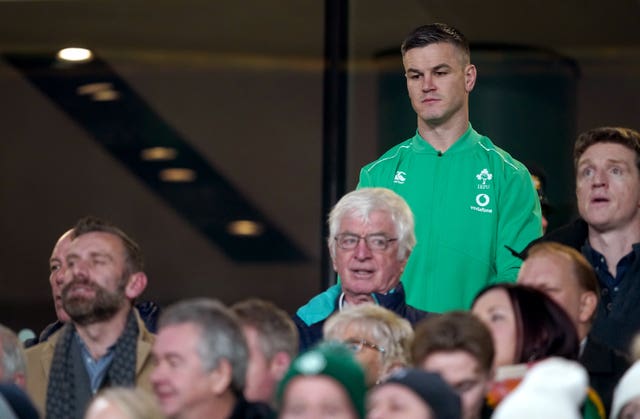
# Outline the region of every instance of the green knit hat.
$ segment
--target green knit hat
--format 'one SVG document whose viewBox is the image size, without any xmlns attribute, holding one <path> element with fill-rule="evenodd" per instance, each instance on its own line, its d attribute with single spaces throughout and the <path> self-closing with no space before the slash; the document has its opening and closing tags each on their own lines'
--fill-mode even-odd
<svg viewBox="0 0 640 419">
<path fill-rule="evenodd" d="M 282 406 L 283 393 L 291 379 L 297 376 L 314 376 L 323 375 L 335 379 L 346 391 L 360 419 L 365 417 L 365 402 L 366 388 L 364 371 L 349 349 L 338 343 L 330 342 L 325 342 L 298 356 L 291 364 L 288 371 L 280 382 L 276 393 L 278 405 Z"/>
</svg>

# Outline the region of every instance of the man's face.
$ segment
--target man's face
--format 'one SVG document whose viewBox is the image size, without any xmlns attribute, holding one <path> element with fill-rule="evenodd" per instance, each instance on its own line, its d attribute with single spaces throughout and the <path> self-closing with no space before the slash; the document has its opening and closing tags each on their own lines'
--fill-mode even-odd
<svg viewBox="0 0 640 419">
<path fill-rule="evenodd" d="M 430 408 L 420 396 L 404 385 L 396 383 L 390 383 L 374 388 L 370 391 L 367 402 L 367 419 L 433 419 L 434 415 Z"/>
<path fill-rule="evenodd" d="M 271 361 L 267 359 L 260 347 L 260 336 L 258 332 L 254 327 L 248 326 L 243 326 L 243 332 L 246 339 L 249 351 L 249 361 L 247 367 L 246 383 L 244 393 L 246 399 L 250 401 L 261 401 L 269 404 L 272 403 L 277 384 L 281 376 L 277 375 Z"/>
<path fill-rule="evenodd" d="M 485 397 L 489 387 L 490 378 L 489 373 L 481 371 L 480 365 L 477 361 L 470 353 L 460 350 L 454 351 L 440 351 L 429 355 L 419 366 L 424 370 L 439 373 L 448 384 L 457 392 L 461 399 L 463 411 L 463 419 L 479 419 L 484 402 Z"/>
<path fill-rule="evenodd" d="M 206 371 L 199 356 L 197 347 L 200 340 L 201 329 L 193 323 L 179 323 L 181 324 L 170 325 L 160 329 L 153 346 L 152 352 L 155 362 L 155 367 L 151 374 L 150 379 L 156 397 L 163 413 L 169 418 L 190 417 L 196 417 L 197 412 L 204 414 L 214 396 L 212 389 L 213 373 Z"/>
<path fill-rule="evenodd" d="M 443 125 L 452 120 L 467 121 L 468 115 L 468 93 L 474 88 L 476 71 L 474 66 L 466 63 L 462 52 L 452 44 L 442 42 L 408 50 L 403 57 L 403 62 L 408 92 L 412 106 L 418 117 L 419 128 L 423 124 L 432 128 Z"/>
<path fill-rule="evenodd" d="M 531 255 L 524 261 L 518 274 L 517 282 L 526 285 L 539 289 L 550 297 L 560 305 L 569 315 L 578 330 L 581 323 L 588 321 L 588 319 L 581 319 L 581 297 L 584 292 L 580 289 L 578 280 L 575 276 L 569 260 L 559 255 L 548 253 Z"/>
<path fill-rule="evenodd" d="M 370 300 L 370 293 L 385 293 L 393 288 L 398 284 L 408 257 L 398 260 L 398 240 L 389 242 L 386 249 L 373 251 L 369 249 L 364 239 L 360 239 L 355 249 L 345 250 L 336 245 L 336 250 L 333 262 L 334 268 L 340 276 L 343 290 L 347 296 L 353 299 L 361 298 Z M 362 237 L 373 234 L 385 235 L 388 239 L 397 239 L 396 230 L 391 218 L 386 212 L 375 211 L 371 213 L 368 221 L 363 220 L 359 217 L 348 214 L 342 219 L 338 234 L 350 233 Z"/>
<path fill-rule="evenodd" d="M 640 221 L 640 176 L 635 163 L 636 156 L 634 151 L 620 144 L 614 143 L 596 143 L 585 150 L 578 162 L 576 177 L 576 192 L 579 212 L 592 229 L 598 232 L 616 231 L 623 231 L 631 226 L 636 226 Z"/>
<path fill-rule="evenodd" d="M 65 283 L 65 274 L 67 270 L 66 256 L 72 240 L 71 235 L 72 231 L 70 230 L 63 234 L 59 239 L 54 247 L 51 255 L 49 264 L 50 268 L 50 275 L 49 279 L 57 318 L 60 322 L 65 322 L 69 321 L 69 316 L 64 310 L 62 303 L 62 289 Z"/>
<path fill-rule="evenodd" d="M 279 418 L 284 419 L 309 418 L 323 418 L 354 419 L 358 417 L 345 389 L 334 379 L 324 375 L 310 376 L 301 375 L 291 379 L 284 392 L 281 410 Z"/>
<path fill-rule="evenodd" d="M 62 290 L 62 301 L 64 309 L 75 323 L 85 325 L 107 320 L 113 317 L 128 302 L 125 290 L 128 280 L 126 272 L 124 247 L 120 239 L 113 234 L 102 232 L 92 232 L 81 235 L 71 242 L 66 258 L 68 268 L 65 274 L 65 284 Z"/>
</svg>

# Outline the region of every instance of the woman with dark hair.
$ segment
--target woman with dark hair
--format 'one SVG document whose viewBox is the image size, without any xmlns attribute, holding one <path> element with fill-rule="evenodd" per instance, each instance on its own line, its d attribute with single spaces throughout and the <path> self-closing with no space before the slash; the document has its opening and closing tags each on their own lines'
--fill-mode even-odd
<svg viewBox="0 0 640 419">
<path fill-rule="evenodd" d="M 494 359 L 494 367 L 531 362 L 553 356 L 557 356 L 576 361 L 579 351 L 579 340 L 574 326 L 568 314 L 556 303 L 544 293 L 536 289 L 525 286 L 507 283 L 500 283 L 486 287 L 478 293 L 472 304 L 472 310 L 488 327 L 492 333 L 496 355 Z"/>
<path fill-rule="evenodd" d="M 488 404 L 493 408 L 518 385 L 528 370 L 536 362 L 553 356 L 577 361 L 579 353 L 579 339 L 572 321 L 563 308 L 541 291 L 527 286 L 508 283 L 500 283 L 486 287 L 477 294 L 472 304 L 471 311 L 485 323 L 491 332 L 495 348 L 494 366 L 495 372 L 495 381 L 488 395 Z M 605 414 L 600 397 L 590 389 L 583 413 L 585 418 L 604 418 Z"/>
</svg>

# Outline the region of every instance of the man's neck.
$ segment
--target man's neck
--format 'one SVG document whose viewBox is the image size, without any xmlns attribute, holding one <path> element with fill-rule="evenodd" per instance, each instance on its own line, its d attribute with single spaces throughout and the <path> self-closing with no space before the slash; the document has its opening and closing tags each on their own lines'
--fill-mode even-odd
<svg viewBox="0 0 640 419">
<path fill-rule="evenodd" d="M 366 303 L 377 303 L 374 294 L 385 295 L 389 293 L 398 288 L 399 284 L 399 279 L 396 279 L 396 283 L 392 282 L 392 284 L 388 289 L 384 290 L 375 291 L 371 293 L 355 293 L 343 288 L 341 296 L 341 304 L 348 305 L 356 305 Z"/>
<path fill-rule="evenodd" d="M 187 409 L 177 414 L 173 419 L 198 419 L 202 418 L 213 419 L 226 419 L 230 417 L 238 400 L 229 388 L 224 394 L 216 396 L 213 393 L 210 398 L 204 403 L 187 410 Z"/>
<path fill-rule="evenodd" d="M 590 227 L 588 238 L 590 246 L 604 256 L 609 270 L 615 277 L 617 264 L 623 257 L 631 252 L 633 244 L 640 242 L 640 223 L 634 227 L 628 227 L 625 231 L 617 230 L 605 232 L 600 232 Z"/>
<path fill-rule="evenodd" d="M 578 335 L 579 340 L 582 342 L 587 337 L 589 332 L 591 328 L 591 323 L 579 323 L 577 326 L 576 330 Z"/>
<path fill-rule="evenodd" d="M 586 347 L 588 338 L 588 334 L 583 337 L 582 336 L 580 337 L 579 350 L 579 358 L 582 358 L 584 351 Z"/>
<path fill-rule="evenodd" d="M 418 131 L 421 137 L 428 143 L 437 150 L 441 152 L 445 152 L 465 133 L 469 126 L 468 115 L 463 114 L 458 117 L 454 117 L 442 124 L 430 124 L 418 118 Z"/>
<path fill-rule="evenodd" d="M 110 319 L 105 321 L 82 326 L 74 324 L 76 331 L 95 360 L 99 359 L 105 355 L 110 347 L 114 345 L 122 334 L 126 325 L 131 306 L 125 306 Z"/>
<path fill-rule="evenodd" d="M 344 292 L 344 298 L 343 300 L 345 305 L 357 305 L 365 303 L 371 303 L 375 301 L 371 294 L 355 294 Z"/>
</svg>

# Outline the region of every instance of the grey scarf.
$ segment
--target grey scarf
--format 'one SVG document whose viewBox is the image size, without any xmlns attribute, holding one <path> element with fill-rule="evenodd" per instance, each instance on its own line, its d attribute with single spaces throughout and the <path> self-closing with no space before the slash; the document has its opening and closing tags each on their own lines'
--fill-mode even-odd
<svg viewBox="0 0 640 419">
<path fill-rule="evenodd" d="M 47 390 L 46 409 L 46 419 L 63 419 L 77 417 L 77 410 L 85 407 L 76 405 L 81 401 L 76 400 L 76 385 L 80 384 L 75 376 L 71 351 L 73 343 L 74 327 L 70 322 L 60 331 L 61 335 L 56 345 L 52 362 Z M 113 361 L 109 367 L 102 386 L 125 386 L 130 387 L 135 386 L 136 352 L 138 333 L 138 327 L 136 317 L 132 309 L 129 314 L 125 328 L 115 345 Z"/>
</svg>

